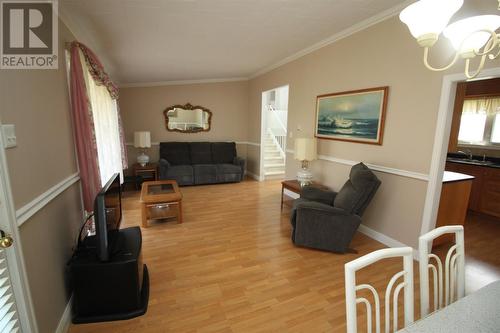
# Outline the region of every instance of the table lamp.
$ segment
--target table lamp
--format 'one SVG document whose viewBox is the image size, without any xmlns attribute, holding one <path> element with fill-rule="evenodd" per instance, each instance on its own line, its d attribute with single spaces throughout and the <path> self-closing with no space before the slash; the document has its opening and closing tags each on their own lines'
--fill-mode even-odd
<svg viewBox="0 0 500 333">
<path fill-rule="evenodd" d="M 312 138 L 297 138 L 295 141 L 295 159 L 302 162 L 301 169 L 297 173 L 297 179 L 302 187 L 311 183 L 312 183 L 313 176 L 309 169 L 309 162 L 316 159 L 317 149 L 316 143 L 316 139 Z"/>
<path fill-rule="evenodd" d="M 149 156 L 145 154 L 145 149 L 151 147 L 151 143 L 150 132 L 148 131 L 140 131 L 134 133 L 134 147 L 139 148 L 143 149 L 142 150 L 141 154 L 137 156 L 137 161 L 141 166 L 145 166 L 149 161 L 150 160 Z"/>
</svg>

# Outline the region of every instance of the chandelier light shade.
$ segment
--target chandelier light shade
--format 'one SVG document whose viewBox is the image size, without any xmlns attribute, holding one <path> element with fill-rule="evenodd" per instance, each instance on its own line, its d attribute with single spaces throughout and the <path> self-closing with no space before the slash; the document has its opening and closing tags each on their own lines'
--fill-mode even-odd
<svg viewBox="0 0 500 333">
<path fill-rule="evenodd" d="M 438 39 L 439 34 L 444 30 L 452 17 L 463 5 L 463 0 L 421 0 L 412 4 L 403 10 L 400 14 L 400 20 L 407 25 L 414 38 L 416 38 L 420 45 L 424 47 L 433 45 Z"/>
<path fill-rule="evenodd" d="M 433 71 L 443 71 L 452 67 L 460 58 L 465 59 L 465 74 L 468 79 L 475 78 L 483 69 L 486 59 L 494 60 L 500 56 L 500 35 L 495 31 L 500 28 L 500 15 L 483 15 L 470 17 L 460 20 L 448 25 L 453 16 L 463 5 L 464 0 L 420 0 L 405 8 L 400 14 L 400 20 L 407 25 L 412 35 L 424 49 L 424 63 L 427 68 Z M 438 40 L 441 33 L 451 42 L 456 51 L 454 57 L 449 64 L 443 67 L 434 67 L 429 64 L 429 50 Z M 470 72 L 470 60 L 476 57 L 480 57 L 476 71 Z M 500 0 L 498 0 L 498 8 L 500 11 Z"/>
<path fill-rule="evenodd" d="M 464 57 L 474 57 L 485 44 L 487 43 L 491 36 L 490 31 L 496 31 L 500 26 L 500 16 L 496 15 L 481 15 L 460 20 L 451 24 L 443 31 L 443 35 L 448 39 L 449 39 L 456 51 L 457 51 Z"/>
</svg>

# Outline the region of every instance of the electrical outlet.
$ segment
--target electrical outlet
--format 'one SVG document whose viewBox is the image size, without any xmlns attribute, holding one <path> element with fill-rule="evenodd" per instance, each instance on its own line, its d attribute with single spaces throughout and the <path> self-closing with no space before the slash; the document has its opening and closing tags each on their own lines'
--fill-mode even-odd
<svg viewBox="0 0 500 333">
<path fill-rule="evenodd" d="M 4 148 L 13 148 L 17 146 L 17 139 L 15 133 L 15 125 L 11 124 L 6 124 L 1 126 L 1 129 L 4 141 Z"/>
</svg>

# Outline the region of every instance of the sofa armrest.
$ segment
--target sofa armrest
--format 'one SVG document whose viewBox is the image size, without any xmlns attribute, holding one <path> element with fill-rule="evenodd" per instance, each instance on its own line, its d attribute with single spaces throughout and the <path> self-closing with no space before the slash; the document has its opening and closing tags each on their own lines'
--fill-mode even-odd
<svg viewBox="0 0 500 333">
<path fill-rule="evenodd" d="M 168 170 L 170 166 L 170 163 L 165 159 L 161 158 L 159 161 L 159 179 L 166 179 L 167 177 Z"/>
<path fill-rule="evenodd" d="M 334 201 L 337 194 L 337 192 L 326 190 L 321 189 L 311 186 L 306 186 L 302 188 L 300 196 L 302 198 L 304 198 L 312 201 L 319 202 L 332 206 Z"/>
<path fill-rule="evenodd" d="M 233 161 L 233 163 L 241 168 L 241 177 L 243 180 L 243 178 L 245 171 L 245 159 L 244 159 L 240 157 L 236 156 Z"/>
</svg>

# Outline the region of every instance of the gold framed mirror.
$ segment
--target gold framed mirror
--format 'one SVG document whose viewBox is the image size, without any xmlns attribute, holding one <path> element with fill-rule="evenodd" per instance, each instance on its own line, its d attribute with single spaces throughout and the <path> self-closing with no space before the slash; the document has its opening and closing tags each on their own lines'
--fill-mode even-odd
<svg viewBox="0 0 500 333">
<path fill-rule="evenodd" d="M 209 131 L 211 127 L 212 112 L 207 108 L 200 106 L 194 106 L 189 103 L 182 105 L 174 105 L 169 107 L 164 110 L 165 123 L 167 131 L 172 131 L 184 133 L 192 133 Z"/>
</svg>

